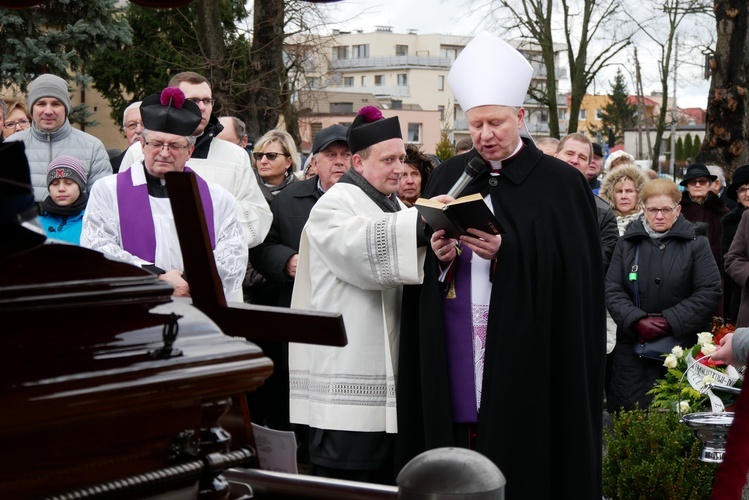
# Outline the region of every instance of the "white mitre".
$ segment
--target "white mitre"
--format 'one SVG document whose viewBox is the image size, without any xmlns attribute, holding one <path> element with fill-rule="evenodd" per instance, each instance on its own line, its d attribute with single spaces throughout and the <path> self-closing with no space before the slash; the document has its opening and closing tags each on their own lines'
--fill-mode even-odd
<svg viewBox="0 0 749 500">
<path fill-rule="evenodd" d="M 464 112 L 478 106 L 495 105 L 522 107 L 534 72 L 532 66 L 520 52 L 498 37 L 487 32 L 483 31 L 466 45 L 453 64 L 448 76 L 448 83 Z"/>
</svg>

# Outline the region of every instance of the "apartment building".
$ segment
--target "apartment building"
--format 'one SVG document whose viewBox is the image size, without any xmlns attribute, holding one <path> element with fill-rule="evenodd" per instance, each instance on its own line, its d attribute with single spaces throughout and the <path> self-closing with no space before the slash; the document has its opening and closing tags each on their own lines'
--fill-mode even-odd
<svg viewBox="0 0 749 500">
<path fill-rule="evenodd" d="M 356 31 L 352 32 L 338 31 L 319 40 L 322 50 L 306 67 L 306 79 L 311 91 L 303 98 L 329 101 L 320 93 L 333 91 L 339 96 L 350 93 L 353 97 L 368 94 L 385 109 L 439 111 L 440 123 L 452 127 L 454 142 L 468 136 L 465 114 L 457 103 L 446 80 L 453 62 L 472 37 L 436 34 L 419 34 L 415 31 L 395 34 L 389 26 L 379 26 L 372 32 Z M 529 131 L 541 135 L 548 134 L 548 115 L 535 100 L 527 98 L 526 103 Z M 524 45 L 521 49 L 535 69 L 532 87 L 544 88 L 546 75 L 545 69 L 540 60 L 540 49 Z M 309 101 L 301 103 L 304 108 L 322 110 L 314 103 Z M 424 151 L 431 152 L 435 146 L 424 141 Z M 480 78 L 481 68 L 476 68 L 477 78 Z M 563 76 L 562 70 L 557 70 L 557 78 Z M 561 45 L 556 56 L 561 52 Z"/>
</svg>

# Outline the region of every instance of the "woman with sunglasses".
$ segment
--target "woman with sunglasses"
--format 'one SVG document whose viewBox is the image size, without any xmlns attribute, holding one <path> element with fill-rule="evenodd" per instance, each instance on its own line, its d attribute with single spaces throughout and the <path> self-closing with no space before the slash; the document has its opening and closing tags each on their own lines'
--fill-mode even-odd
<svg viewBox="0 0 749 500">
<path fill-rule="evenodd" d="M 286 131 L 272 130 L 261 137 L 257 142 L 253 151 L 254 165 L 264 184 L 274 196 L 285 187 L 296 180 L 294 173 L 298 168 L 299 159 L 297 149 L 292 137 Z"/>
<path fill-rule="evenodd" d="M 663 378 L 666 372 L 662 358 L 654 359 L 639 356 L 634 349 L 644 342 L 651 342 L 667 337 L 673 340 L 667 350 L 677 343 L 685 347 L 692 347 L 697 341 L 697 333 L 709 330 L 711 317 L 721 295 L 720 274 L 705 237 L 696 235 L 694 226 L 681 215 L 681 194 L 675 183 L 668 179 L 655 179 L 645 183 L 641 190 L 642 216 L 631 222 L 617 244 L 606 278 L 606 301 L 608 310 L 618 326 L 608 401 L 608 412 L 633 409 L 636 403 L 643 409 L 650 405 L 653 396 L 647 393 L 658 378 Z"/>
</svg>

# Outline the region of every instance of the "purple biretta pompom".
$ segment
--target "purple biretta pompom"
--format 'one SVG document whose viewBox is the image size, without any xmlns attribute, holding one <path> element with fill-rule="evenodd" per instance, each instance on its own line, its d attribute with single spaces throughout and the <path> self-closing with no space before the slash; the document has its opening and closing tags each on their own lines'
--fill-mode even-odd
<svg viewBox="0 0 749 500">
<path fill-rule="evenodd" d="M 160 98 L 160 102 L 162 106 L 168 106 L 170 103 L 170 99 L 173 107 L 177 109 L 181 109 L 185 102 L 186 98 L 183 92 L 179 88 L 175 87 L 166 87 L 162 92 Z"/>
<path fill-rule="evenodd" d="M 373 106 L 365 106 L 359 110 L 358 115 L 362 115 L 367 123 L 370 123 L 384 118 L 380 110 Z"/>
</svg>

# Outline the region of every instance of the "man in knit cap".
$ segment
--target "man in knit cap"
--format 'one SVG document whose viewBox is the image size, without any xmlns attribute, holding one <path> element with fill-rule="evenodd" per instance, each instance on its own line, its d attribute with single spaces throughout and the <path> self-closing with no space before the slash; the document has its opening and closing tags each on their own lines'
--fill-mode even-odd
<svg viewBox="0 0 749 500">
<path fill-rule="evenodd" d="M 196 104 L 186 99 L 184 93 L 176 87 L 168 87 L 160 94 L 154 94 L 144 99 L 140 109 L 144 127 L 140 140 L 145 156 L 143 163 L 134 163 L 131 168 L 103 180 L 92 188 L 81 237 L 81 245 L 100 251 L 148 270 L 174 286 L 176 296 L 190 296 L 190 286 L 183 276 L 183 261 L 165 178 L 167 172 L 192 171 L 185 166 L 194 149 L 195 141 L 192 132 L 201 120 L 200 110 Z M 238 218 L 234 197 L 224 189 L 196 175 L 217 269 L 228 301 L 242 301 L 241 286 L 247 264 L 246 238 Z"/>
<path fill-rule="evenodd" d="M 378 108 L 367 106 L 360 111 L 349 128 L 347 137 L 353 166 L 314 204 L 302 234 L 291 308 L 342 313 L 349 344 L 343 348 L 290 343 L 290 422 L 309 425 L 310 470 L 313 475 L 381 483 L 393 483 L 394 436 L 397 431 L 395 390 L 400 322 L 400 308 L 403 285 L 421 283 L 426 241 L 418 213 L 415 208 L 407 208 L 396 196 L 404 169 L 405 149 L 398 117 L 384 119 Z"/>
<path fill-rule="evenodd" d="M 456 446 L 472 448 L 492 460 L 507 478 L 507 500 L 560 498 L 601 499 L 602 406 L 605 342 L 605 316 L 603 268 L 595 202 L 588 181 L 577 171 L 538 150 L 527 134 L 523 104 L 534 71 L 522 53 L 492 34 L 483 31 L 466 46 L 451 67 L 448 81 L 464 112 L 475 150 L 439 165 L 425 189 L 426 198 L 449 192 L 472 159 L 484 165 L 485 170 L 475 176 L 460 195 L 480 193 L 506 232 L 498 237 L 472 230 L 458 240 L 446 238 L 442 230 L 432 233 L 421 294 L 412 301 L 404 300 L 398 387 L 399 465 L 427 449 Z"/>
<path fill-rule="evenodd" d="M 87 133 L 72 127 L 68 119 L 71 105 L 66 81 L 59 77 L 51 74 L 43 74 L 30 83 L 27 101 L 32 111 L 32 125 L 29 129 L 18 132 L 8 137 L 5 141 L 22 141 L 25 145 L 25 150 L 30 166 L 32 183 L 34 187 L 35 200 L 40 203 L 47 194 L 46 174 L 49 163 L 59 155 L 69 155 L 77 158 L 83 163 L 87 185 L 91 187 L 95 181 L 112 173 L 106 149 L 100 140 Z"/>
</svg>

